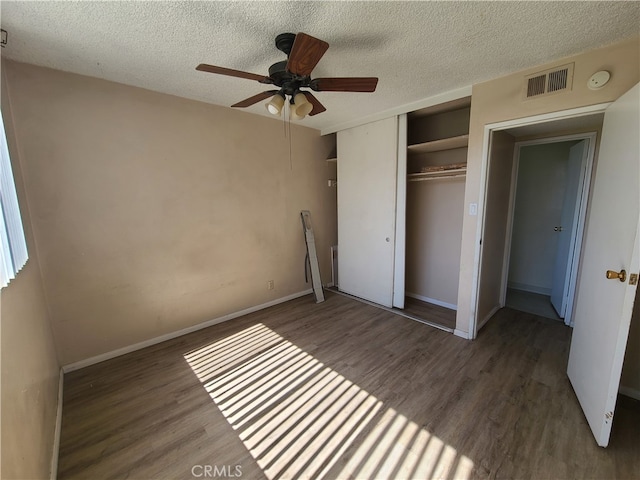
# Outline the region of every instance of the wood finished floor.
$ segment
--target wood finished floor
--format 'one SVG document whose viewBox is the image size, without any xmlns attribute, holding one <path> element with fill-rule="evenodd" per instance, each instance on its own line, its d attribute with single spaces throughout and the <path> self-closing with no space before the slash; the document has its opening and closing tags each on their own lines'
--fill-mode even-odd
<svg viewBox="0 0 640 480">
<path fill-rule="evenodd" d="M 438 305 L 432 304 L 410 297 L 405 297 L 405 307 L 403 312 L 409 315 L 424 319 L 436 324 L 441 325 L 450 329 L 453 331 L 456 326 L 456 311 Z"/>
<path fill-rule="evenodd" d="M 597 448 L 565 374 L 570 330 L 558 322 L 506 309 L 499 312 L 472 342 L 340 295 L 328 293 L 326 302 L 317 304 L 308 296 L 65 375 L 63 419 L 58 479 L 202 479 L 208 464 L 210 473 L 251 479 L 320 478 L 335 479 L 374 478 L 599 478 L 638 478 L 640 474 L 640 410 L 638 402 L 622 397 L 615 417 L 610 448 Z"/>
<path fill-rule="evenodd" d="M 543 295 L 510 288 L 507 289 L 506 302 L 506 306 L 512 309 L 530 313 L 546 318 L 559 321 L 563 321 L 557 314 L 551 303 L 551 298 L 547 295 Z"/>
</svg>

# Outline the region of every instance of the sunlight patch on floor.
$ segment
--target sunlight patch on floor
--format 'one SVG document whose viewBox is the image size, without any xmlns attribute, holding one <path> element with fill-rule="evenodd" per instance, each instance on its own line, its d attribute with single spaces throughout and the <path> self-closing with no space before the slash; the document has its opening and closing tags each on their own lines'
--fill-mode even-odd
<svg viewBox="0 0 640 480">
<path fill-rule="evenodd" d="M 472 461 L 394 409 L 388 408 L 378 399 L 262 324 L 257 324 L 240 332 L 185 354 L 186 360 L 213 400 L 268 478 L 272 480 L 284 479 L 381 478 L 389 479 L 434 478 L 466 479 L 470 477 L 474 466 Z"/>
</svg>

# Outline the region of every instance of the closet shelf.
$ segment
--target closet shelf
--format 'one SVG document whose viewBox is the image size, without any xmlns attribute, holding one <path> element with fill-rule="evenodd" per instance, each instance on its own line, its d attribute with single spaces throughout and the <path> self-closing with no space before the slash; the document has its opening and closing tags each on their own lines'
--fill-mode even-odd
<svg viewBox="0 0 640 480">
<path fill-rule="evenodd" d="M 463 135 L 436 140 L 418 144 L 408 145 L 408 152 L 413 154 L 434 152 L 466 147 L 468 144 L 469 134 Z"/>
<path fill-rule="evenodd" d="M 429 180 L 441 178 L 445 178 L 462 177 L 466 176 L 466 167 L 462 168 L 459 168 L 427 172 L 415 173 L 411 173 L 407 175 L 408 182 L 411 182 Z"/>
</svg>

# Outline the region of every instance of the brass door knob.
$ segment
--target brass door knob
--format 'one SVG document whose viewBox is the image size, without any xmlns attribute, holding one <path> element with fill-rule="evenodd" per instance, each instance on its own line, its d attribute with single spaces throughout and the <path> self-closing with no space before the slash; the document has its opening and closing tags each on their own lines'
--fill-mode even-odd
<svg viewBox="0 0 640 480">
<path fill-rule="evenodd" d="M 611 270 L 607 270 L 606 274 L 606 278 L 609 279 L 618 279 L 622 282 L 626 281 L 627 274 L 626 276 L 626 272 L 624 269 L 619 272 L 618 272 Z"/>
</svg>

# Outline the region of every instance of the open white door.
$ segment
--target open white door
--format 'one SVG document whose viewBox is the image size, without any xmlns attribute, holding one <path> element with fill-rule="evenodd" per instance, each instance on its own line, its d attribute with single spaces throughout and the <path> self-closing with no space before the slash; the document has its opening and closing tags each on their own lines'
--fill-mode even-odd
<svg viewBox="0 0 640 480">
<path fill-rule="evenodd" d="M 398 123 L 397 116 L 338 132 L 337 137 L 338 165 L 338 269 L 340 273 L 339 287 L 341 291 L 388 307 L 392 307 L 394 274 L 398 133 Z"/>
<path fill-rule="evenodd" d="M 588 140 L 584 140 L 571 147 L 567 167 L 567 183 L 565 189 L 560 222 L 557 233 L 558 237 L 558 242 L 554 267 L 550 299 L 553 306 L 560 318 L 565 318 L 569 296 L 570 279 L 574 257 L 579 218 L 581 188 L 583 184 L 588 151 Z"/>
<path fill-rule="evenodd" d="M 584 245 L 575 310 L 575 325 L 572 337 L 568 368 L 568 375 L 598 445 L 605 447 L 609 441 L 634 300 L 637 287 L 630 274 L 637 274 L 640 268 L 639 222 L 640 176 L 640 143 L 637 135 L 640 130 L 640 86 L 636 85 L 606 110 Z M 606 278 L 607 270 L 618 272 L 626 270 L 625 281 Z"/>
</svg>

